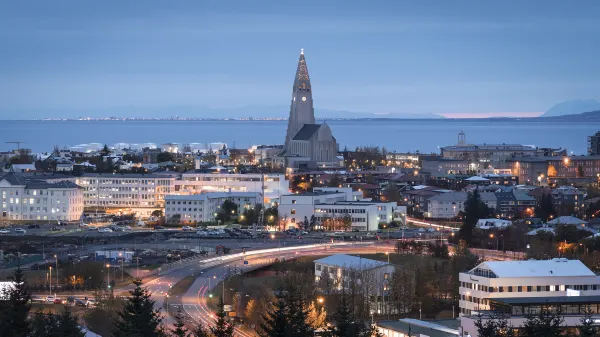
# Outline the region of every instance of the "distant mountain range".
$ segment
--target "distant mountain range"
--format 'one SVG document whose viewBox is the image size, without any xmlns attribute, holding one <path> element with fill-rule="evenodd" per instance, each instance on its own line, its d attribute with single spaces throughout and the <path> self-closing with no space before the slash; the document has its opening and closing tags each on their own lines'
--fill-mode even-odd
<svg viewBox="0 0 600 337">
<path fill-rule="evenodd" d="M 559 103 L 555 105 L 539 117 L 551 117 L 569 115 L 574 115 L 593 111 L 600 110 L 600 102 L 594 99 L 587 99 L 585 100 L 580 99 L 572 100 Z"/>
<path fill-rule="evenodd" d="M 595 110 L 597 111 L 592 111 L 576 114 L 562 115 L 558 116 L 542 117 L 537 117 L 546 120 L 554 120 L 577 121 L 583 121 L 596 122 L 600 122 L 600 110 Z"/>
</svg>

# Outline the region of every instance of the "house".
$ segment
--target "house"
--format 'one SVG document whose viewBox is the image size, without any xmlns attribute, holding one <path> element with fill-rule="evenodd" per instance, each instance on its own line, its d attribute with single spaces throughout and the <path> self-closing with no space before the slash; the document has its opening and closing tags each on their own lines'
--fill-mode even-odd
<svg viewBox="0 0 600 337">
<path fill-rule="evenodd" d="M 511 221 L 493 218 L 489 218 L 491 219 L 479 219 L 477 222 L 476 227 L 483 230 L 496 229 L 503 229 L 508 227 L 512 225 Z"/>
<path fill-rule="evenodd" d="M 177 217 L 180 223 L 187 223 L 210 222 L 215 221 L 216 216 L 220 211 L 221 206 L 226 200 L 230 200 L 235 203 L 238 207 L 236 214 L 241 215 L 245 210 L 253 208 L 258 204 L 263 204 L 263 198 L 261 194 L 257 192 L 214 192 L 194 195 L 165 195 L 165 206 L 164 213 L 167 220 Z"/>
<path fill-rule="evenodd" d="M 577 213 L 584 205 L 585 193 L 574 187 L 569 185 L 561 186 L 552 190 L 552 198 L 555 210 L 556 210 L 561 214 L 570 214 Z"/>
<path fill-rule="evenodd" d="M 434 219 L 449 219 L 456 218 L 460 212 L 464 212 L 465 203 L 468 197 L 468 193 L 460 191 L 462 192 L 450 192 L 439 194 L 428 199 L 428 207 L 425 216 Z M 497 199 L 495 194 L 491 192 L 480 193 L 481 200 L 494 212 L 497 210 Z"/>
<path fill-rule="evenodd" d="M 11 172 L 24 172 L 35 171 L 36 169 L 35 164 L 12 164 L 9 170 Z"/>
</svg>

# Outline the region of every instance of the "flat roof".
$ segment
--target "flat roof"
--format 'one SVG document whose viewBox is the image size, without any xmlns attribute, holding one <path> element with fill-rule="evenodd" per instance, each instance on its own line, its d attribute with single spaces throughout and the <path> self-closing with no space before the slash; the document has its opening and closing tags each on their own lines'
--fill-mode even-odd
<svg viewBox="0 0 600 337">
<path fill-rule="evenodd" d="M 148 173 L 147 174 L 141 173 L 88 173 L 84 173 L 79 177 L 87 178 L 91 177 L 106 178 L 120 178 L 124 179 L 139 178 L 159 178 L 168 179 L 173 177 L 158 174 Z"/>
<path fill-rule="evenodd" d="M 295 194 L 285 194 L 281 196 L 319 196 L 324 195 L 341 194 L 345 194 L 345 192 L 329 191 L 315 191 L 311 192 L 306 192 Z"/>
<path fill-rule="evenodd" d="M 352 268 L 360 270 L 365 270 L 374 268 L 384 266 L 389 264 L 385 262 L 369 259 L 363 258 L 359 256 L 355 256 L 343 254 L 337 254 L 322 258 L 314 261 L 314 262 L 331 266 L 335 266 L 345 268 Z"/>
<path fill-rule="evenodd" d="M 201 200 L 219 198 L 225 198 L 229 197 L 233 198 L 244 197 L 259 197 L 262 195 L 258 192 L 211 192 L 207 193 L 190 195 L 165 195 L 165 200 Z"/>
<path fill-rule="evenodd" d="M 513 261 L 487 261 L 480 264 L 471 270 L 471 272 L 478 268 L 491 270 L 496 276 L 506 278 L 530 277 L 551 276 L 573 277 L 586 276 L 596 276 L 596 274 L 592 271 L 579 260 L 569 260 L 565 258 L 555 258 L 550 260 L 535 260 Z"/>
<path fill-rule="evenodd" d="M 460 324 L 459 320 L 443 320 L 425 321 L 405 318 L 395 321 L 380 321 L 375 323 L 379 327 L 384 328 L 407 334 L 409 329 L 413 335 L 417 336 L 424 335 L 432 337 L 452 337 L 459 336 L 458 328 Z"/>
</svg>

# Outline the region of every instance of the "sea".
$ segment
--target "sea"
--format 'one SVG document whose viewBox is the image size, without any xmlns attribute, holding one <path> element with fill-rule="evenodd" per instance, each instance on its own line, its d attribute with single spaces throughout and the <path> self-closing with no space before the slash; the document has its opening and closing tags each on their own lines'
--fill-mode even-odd
<svg viewBox="0 0 600 337">
<path fill-rule="evenodd" d="M 370 120 L 326 120 L 341 149 L 352 149 L 364 145 L 385 147 L 388 151 L 432 153 L 439 153 L 440 147 L 457 144 L 458 132 L 463 131 L 469 144 L 520 144 L 547 147 L 565 148 L 572 154 L 585 154 L 587 150 L 587 137 L 600 130 L 600 123 L 593 123 L 577 121 L 569 122 L 538 119 L 430 119 L 424 120 L 406 119 L 374 119 Z M 229 147 L 244 148 L 261 144 L 283 144 L 287 125 L 285 120 L 145 120 L 108 120 L 104 121 L 54 120 L 33 120 L 29 121 L 5 120 L 0 122 L 0 151 L 16 149 L 17 144 L 5 142 L 21 142 L 20 147 L 30 149 L 35 152 L 51 151 L 55 145 L 62 148 L 91 143 L 111 144 L 122 143 L 154 143 L 160 145 L 166 143 L 207 143 L 220 142 L 227 143 Z"/>
</svg>

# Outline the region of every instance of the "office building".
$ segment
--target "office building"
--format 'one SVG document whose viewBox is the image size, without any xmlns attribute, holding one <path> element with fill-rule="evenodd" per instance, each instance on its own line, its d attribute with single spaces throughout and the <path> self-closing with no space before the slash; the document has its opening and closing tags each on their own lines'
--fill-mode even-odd
<svg viewBox="0 0 600 337">
<path fill-rule="evenodd" d="M 265 199 L 265 204 L 269 203 L 273 200 L 277 200 L 281 195 L 289 193 L 289 183 L 284 174 L 263 174 L 255 173 L 241 174 L 219 173 L 202 173 L 188 172 L 182 174 L 181 180 L 174 181 L 175 186 L 174 189 L 175 194 L 197 194 L 211 192 L 257 192 L 262 194 Z"/>
<path fill-rule="evenodd" d="M 220 211 L 225 200 L 230 200 L 238 206 L 235 216 L 240 216 L 247 209 L 254 208 L 255 205 L 263 203 L 263 199 L 261 194 L 257 192 L 214 192 L 205 194 L 189 195 L 167 195 L 165 198 L 165 218 L 168 222 L 176 218 L 182 223 L 213 222 Z"/>
</svg>

